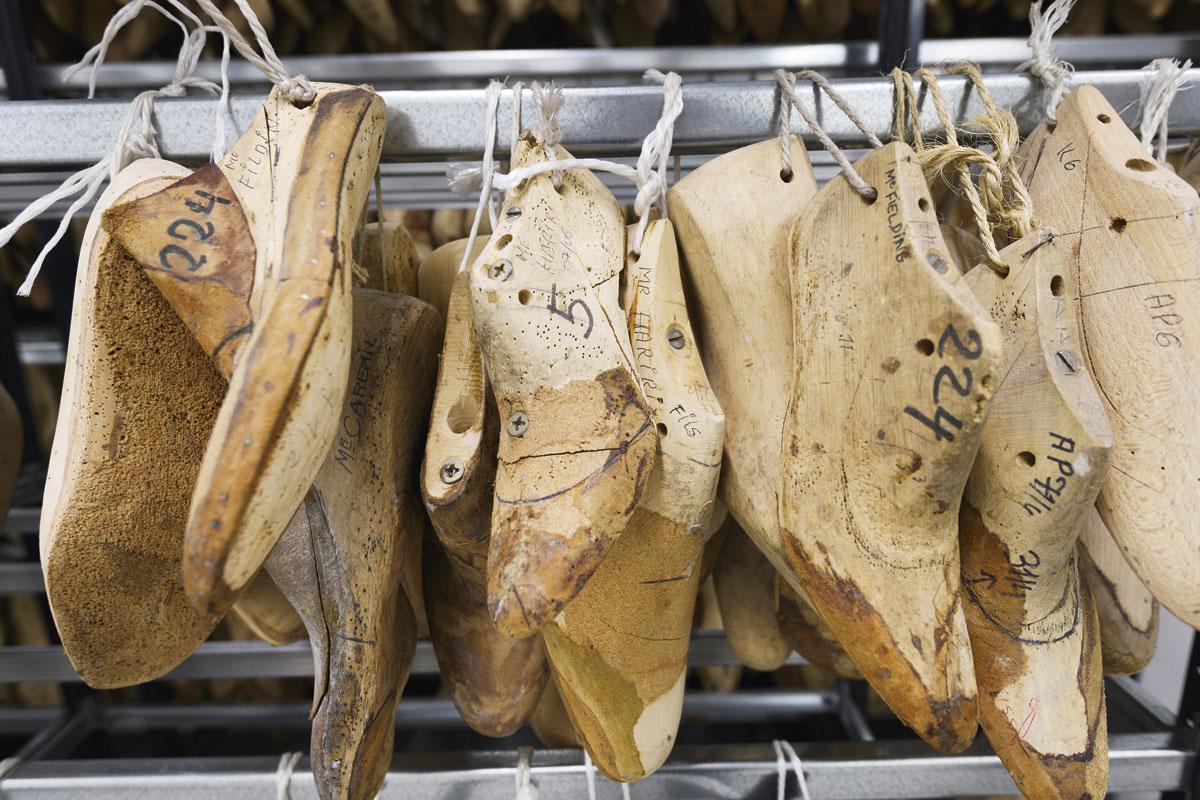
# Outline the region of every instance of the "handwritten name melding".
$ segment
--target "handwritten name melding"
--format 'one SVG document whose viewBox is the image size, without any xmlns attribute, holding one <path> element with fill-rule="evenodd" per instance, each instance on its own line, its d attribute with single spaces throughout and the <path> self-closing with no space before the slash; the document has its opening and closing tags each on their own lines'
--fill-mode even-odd
<svg viewBox="0 0 1200 800">
<path fill-rule="evenodd" d="M 887 169 L 886 174 L 886 186 L 889 191 L 885 194 L 888 225 L 894 251 L 894 258 L 896 262 L 902 262 L 910 255 L 910 251 L 906 244 L 904 225 L 900 215 L 899 195 L 897 189 L 897 181 L 894 169 Z"/>
</svg>

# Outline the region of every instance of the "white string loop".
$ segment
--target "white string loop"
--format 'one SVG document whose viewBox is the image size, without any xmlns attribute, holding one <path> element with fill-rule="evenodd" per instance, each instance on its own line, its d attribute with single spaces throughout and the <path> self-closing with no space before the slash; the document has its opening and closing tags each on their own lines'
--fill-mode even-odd
<svg viewBox="0 0 1200 800">
<path fill-rule="evenodd" d="M 1042 0 L 1033 0 L 1030 6 L 1029 15 L 1031 30 L 1027 43 L 1032 53 L 1032 57 L 1018 66 L 1016 70 L 1028 72 L 1041 81 L 1047 93 L 1045 114 L 1048 120 L 1053 123 L 1056 118 L 1056 110 L 1074 73 L 1073 65 L 1063 60 L 1057 59 L 1051 47 L 1052 38 L 1066 22 L 1076 0 L 1052 0 L 1046 11 L 1042 10 Z"/>
<path fill-rule="evenodd" d="M 622 783 L 620 784 L 622 795 L 622 800 L 631 800 L 630 787 L 628 783 Z"/>
<path fill-rule="evenodd" d="M 288 73 L 275 51 L 267 33 L 247 0 L 233 0 L 245 19 L 255 38 L 259 51 L 255 50 L 226 15 L 218 9 L 212 0 L 195 0 L 200 7 L 230 40 L 241 55 L 260 70 L 294 103 L 309 103 L 315 98 L 316 93 L 314 88 L 305 76 L 298 74 L 293 76 Z"/>
<path fill-rule="evenodd" d="M 553 82 L 545 86 L 534 80 L 531 86 L 535 108 L 539 117 L 538 133 L 543 141 L 543 147 L 546 158 L 552 162 L 556 160 L 556 149 L 562 139 L 562 128 L 557 116 L 565 101 L 562 87 Z M 562 170 L 554 170 L 554 188 L 562 188 Z"/>
<path fill-rule="evenodd" d="M 537 800 L 539 792 L 537 786 L 533 781 L 531 775 L 531 760 L 533 752 L 533 748 L 529 746 L 521 746 L 518 751 L 518 760 L 515 772 L 515 800 Z"/>
<path fill-rule="evenodd" d="M 664 105 L 659 121 L 644 141 L 636 167 L 596 158 L 554 159 L 547 150 L 549 160 L 512 169 L 506 174 L 495 170 L 494 148 L 497 126 L 498 100 L 503 84 L 493 81 L 486 91 L 485 146 L 483 161 L 479 164 L 451 163 L 447 170 L 449 187 L 456 195 L 465 196 L 479 187 L 480 195 L 476 215 L 459 270 L 465 270 L 476 239 L 483 209 L 492 191 L 506 191 L 533 177 L 548 173 L 559 175 L 568 169 L 583 169 L 608 172 L 630 181 L 639 188 L 635 208 L 640 217 L 632 249 L 635 255 L 640 254 L 641 238 L 647 224 L 649 212 L 655 202 L 661 202 L 665 214 L 666 170 L 670 155 L 674 123 L 683 109 L 679 75 L 672 73 L 664 75 L 656 70 L 646 72 L 646 79 L 661 81 L 664 88 Z M 562 103 L 554 98 L 555 86 L 543 90 L 536 82 L 533 86 L 535 104 L 542 118 L 541 130 L 544 141 L 556 140 L 562 133 L 555 117 Z"/>
<path fill-rule="evenodd" d="M 666 74 L 651 68 L 644 73 L 644 79 L 662 84 L 663 90 L 663 108 L 655 128 L 644 139 L 635 170 L 635 182 L 638 188 L 633 210 L 640 217 L 634 235 L 633 255 L 640 255 L 640 248 L 649 219 L 649 211 L 657 201 L 662 218 L 667 216 L 667 169 L 672 147 L 675 123 L 683 109 L 683 104 L 680 75 L 672 72 Z"/>
<path fill-rule="evenodd" d="M 290 800 L 290 781 L 296 767 L 302 756 L 302 752 L 291 752 L 282 754 L 275 774 L 276 784 L 276 800 Z"/>
<path fill-rule="evenodd" d="M 11 757 L 0 760 L 0 800 L 3 800 L 3 792 L 2 785 L 5 778 L 14 771 L 17 766 L 21 763 L 22 759 L 19 757 Z"/>
<path fill-rule="evenodd" d="M 587 793 L 588 800 L 597 800 L 596 787 L 596 769 L 588 752 L 585 747 L 583 751 Z"/>
<path fill-rule="evenodd" d="M 797 779 L 802 800 L 811 800 L 801 760 L 792 745 L 784 740 L 775 740 L 773 744 L 776 752 L 779 778 L 777 796 L 778 800 L 784 800 L 785 796 L 786 774 L 782 767 L 784 755 Z"/>
<path fill-rule="evenodd" d="M 199 25 L 200 20 L 177 0 L 166 0 L 183 15 L 197 23 L 198 27 L 189 30 L 183 21 L 154 0 L 134 0 L 111 17 L 99 44 L 88 51 L 80 62 L 64 70 L 63 77 L 67 79 L 90 65 L 89 98 L 94 94 L 96 70 L 102 63 L 115 35 L 143 9 L 151 7 L 179 26 L 184 35 L 172 81 L 159 89 L 141 92 L 131 101 L 110 152 L 94 164 L 71 175 L 55 189 L 31 203 L 0 231 L 0 247 L 6 245 L 23 225 L 38 217 L 58 202 L 75 197 L 52 235 L 45 243 L 18 290 L 19 296 L 28 296 L 47 256 L 66 234 L 71 219 L 95 197 L 106 179 L 112 179 L 133 160 L 159 156 L 154 125 L 154 101 L 161 97 L 182 97 L 192 88 L 219 96 L 213 155 L 219 156 L 225 133 L 224 120 L 228 113 L 228 87 L 227 60 L 223 62 L 221 87 L 194 74 L 209 31 L 222 34 L 228 48 L 228 39 L 220 29 Z"/>
<path fill-rule="evenodd" d="M 497 128 L 497 120 L 499 100 L 504 83 L 492 80 L 485 91 L 485 144 L 482 164 L 478 167 L 451 164 L 448 169 L 450 189 L 457 193 L 477 179 L 483 181 L 472 226 L 459 268 L 460 272 L 465 271 L 474 248 L 485 205 L 489 202 L 495 178 L 494 152 Z"/>
<path fill-rule="evenodd" d="M 1159 58 L 1142 68 L 1155 71 L 1154 78 L 1142 87 L 1141 98 L 1140 140 L 1143 146 L 1161 163 L 1165 163 L 1168 133 L 1168 120 L 1170 107 L 1177 92 L 1183 87 L 1183 83 L 1192 64 L 1190 58 L 1181 64 L 1177 59 Z M 1157 148 L 1152 144 L 1157 133 Z"/>
<path fill-rule="evenodd" d="M 789 174 L 791 170 L 790 147 L 790 113 L 784 115 L 782 106 L 794 107 L 800 114 L 808 128 L 814 133 L 841 168 L 845 177 L 855 191 L 868 202 L 873 202 L 878 195 L 877 190 L 869 185 L 858 173 L 844 153 L 820 126 L 814 114 L 800 101 L 795 92 L 795 83 L 796 75 L 781 69 L 774 73 L 781 97 L 781 123 L 780 136 L 785 157 L 785 171 Z M 863 132 L 868 133 L 864 126 L 855 114 L 851 119 L 858 124 Z M 840 108 L 846 101 L 839 96 L 835 98 L 831 95 Z M 877 137 L 871 134 L 869 138 L 874 138 L 873 146 L 881 146 Z"/>
</svg>

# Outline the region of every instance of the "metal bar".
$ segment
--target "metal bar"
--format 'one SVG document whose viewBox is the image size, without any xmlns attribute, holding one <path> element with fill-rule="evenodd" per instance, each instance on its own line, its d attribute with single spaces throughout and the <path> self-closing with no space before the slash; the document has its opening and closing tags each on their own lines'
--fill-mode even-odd
<svg viewBox="0 0 1200 800">
<path fill-rule="evenodd" d="M 61 708 L 18 708 L 2 707 L 0 711 L 0 732 L 7 734 L 33 734 L 43 731 L 63 719 L 64 714 Z"/>
<path fill-rule="evenodd" d="M 164 676 L 163 680 L 187 678 L 310 677 L 313 673 L 311 649 L 307 641 L 278 647 L 257 641 L 218 641 L 204 643 L 174 670 Z M 0 683 L 33 681 L 76 682 L 80 680 L 59 645 L 44 646 L 16 646 L 4 648 L 0 660 Z M 693 633 L 689 654 L 688 666 L 731 666 L 739 664 L 721 631 L 698 631 Z M 412 674 L 438 674 L 438 667 L 431 643 L 426 639 L 417 642 Z M 797 665 L 807 663 L 794 652 L 787 663 Z"/>
<path fill-rule="evenodd" d="M 8 0 L 0 5 L 0 64 L 3 68 L 8 96 L 12 99 L 31 100 L 41 96 L 41 82 L 31 48 L 32 38 L 29 33 L 28 26 L 30 0 Z"/>
<path fill-rule="evenodd" d="M 91 800 L 124 800 L 132 795 L 160 800 L 260 800 L 276 791 L 276 757 L 254 758 L 80 761 L 59 760 L 20 764 L 3 782 L 7 800 L 63 800 L 86 796 Z M 927 746 L 915 741 L 862 743 L 796 743 L 811 795 L 826 800 L 939 797 L 967 794 L 1015 794 L 1014 785 L 997 758 L 981 747 L 959 755 L 931 755 Z M 743 800 L 773 800 L 779 778 L 773 751 L 769 744 L 744 745 L 678 746 L 661 770 L 635 785 L 631 793 L 640 800 L 672 798 L 739 798 Z M 490 800 L 511 795 L 518 756 L 514 750 L 467 753 L 398 753 L 379 796 L 380 800 Z M 1164 791 L 1181 787 L 1194 757 L 1190 751 L 1172 746 L 1167 734 L 1117 735 L 1110 737 L 1109 791 Z M 585 794 L 586 775 L 579 750 L 541 750 L 532 755 L 532 775 L 540 800 L 576 800 Z M 289 787 L 294 800 L 316 798 L 306 761 L 299 764 Z M 622 795 L 619 786 L 600 777 L 597 781 L 597 800 L 614 800 Z M 789 798 L 798 796 L 794 777 L 786 781 Z"/>
<path fill-rule="evenodd" d="M 103 708 L 97 726 L 107 732 L 125 734 L 144 733 L 151 730 L 186 730 L 200 728 L 219 728 L 243 730 L 307 730 L 311 725 L 309 704 L 294 703 L 240 704 L 107 706 Z M 706 724 L 760 722 L 770 719 L 793 720 L 802 716 L 837 713 L 838 699 L 835 693 L 816 691 L 748 691 L 732 693 L 689 693 L 684 697 L 683 716 L 691 723 L 701 719 Z M 451 700 L 442 698 L 405 698 L 396 707 L 396 728 L 414 730 L 443 729 L 466 729 L 466 725 Z M 7 726 L 9 718 L 0 712 L 0 726 Z"/>
<path fill-rule="evenodd" d="M 852 681 L 841 679 L 837 683 L 838 711 L 840 720 L 852 741 L 863 742 L 875 741 L 875 737 L 864 713 L 852 693 Z"/>
<path fill-rule="evenodd" d="M 0 138 L 0 167 L 47 167 L 93 163 L 105 155 L 128 108 L 124 101 L 61 101 L 10 102 L 0 105 L 0 125 L 7 134 Z M 485 100 L 483 90 L 385 91 L 389 122 L 384 147 L 385 158 L 396 160 L 440 159 L 478 155 L 482 149 Z M 684 87 L 684 110 L 675 127 L 676 153 L 719 153 L 773 136 L 777 112 L 776 90 L 773 82 L 731 83 L 695 83 Z M 567 88 L 561 119 L 567 145 L 577 154 L 635 154 L 645 133 L 653 128 L 661 111 L 661 91 L 655 86 Z M 203 162 L 212 147 L 210 123 L 216 100 L 189 98 L 160 101 L 156 107 L 163 157 L 179 161 Z M 836 87 L 860 113 L 867 127 L 883 138 L 889 134 L 892 122 L 891 82 L 882 78 L 835 80 Z M 1026 75 L 1005 74 L 988 77 L 988 85 L 999 105 L 1012 109 L 1024 134 L 1040 122 L 1042 87 Z M 1073 84 L 1089 83 L 1100 89 L 1130 124 L 1137 116 L 1144 75 L 1127 71 L 1076 72 Z M 865 136 L 824 98 L 813 96 L 807 88 L 800 90 L 805 102 L 814 102 L 820 122 L 835 140 L 846 146 L 863 146 Z M 982 105 L 961 76 L 947 76 L 940 81 L 946 101 L 960 122 L 981 112 Z M 1180 92 L 1170 109 L 1170 127 L 1178 136 L 1200 132 L 1200 104 L 1192 93 Z M 241 130 L 260 109 L 262 98 L 242 97 L 233 100 L 233 116 Z M 922 130 L 935 137 L 942 131 L 924 92 L 919 100 Z M 512 92 L 505 92 L 500 103 L 501 120 L 511 116 Z M 497 143 L 500 153 L 508 149 L 509 125 L 501 124 Z M 524 118 L 533 118 L 532 96 L 524 93 Z M 1189 71 L 1188 81 L 1200 81 L 1200 68 Z"/>
<path fill-rule="evenodd" d="M 471 51 L 313 56 L 284 59 L 288 69 L 322 81 L 370 84 L 382 90 L 436 84 L 468 86 L 496 77 L 555 79 L 575 83 L 610 79 L 637 82 L 646 69 L 674 70 L 685 77 L 710 74 L 748 79 L 767 76 L 773 69 L 803 67 L 825 71 L 862 74 L 876 71 L 881 57 L 877 41 L 857 42 L 787 45 L 744 45 L 729 47 L 652 47 Z M 1158 57 L 1197 58 L 1200 54 L 1200 34 L 1181 33 L 1110 37 L 1067 37 L 1055 40 L 1056 54 L 1081 69 L 1118 66 L 1139 67 Z M 984 38 L 922 40 L 918 46 L 919 58 L 908 58 L 907 65 L 932 64 L 968 57 L 985 68 L 1011 68 L 1032 55 L 1023 37 Z M 161 86 L 173 79 L 174 61 L 106 63 L 96 71 L 99 93 L 132 93 Z M 82 71 L 63 84 L 60 77 L 66 64 L 36 66 L 36 74 L 46 91 L 86 93 L 88 74 Z M 266 78 L 249 63 L 237 59 L 230 64 L 229 78 L 233 89 L 268 86 Z M 203 61 L 197 73 L 211 80 L 219 79 L 219 64 L 214 61 Z M 0 90 L 6 86 L 0 75 Z"/>
<path fill-rule="evenodd" d="M 40 508 L 12 507 L 9 511 L 4 523 L 3 531 L 19 534 L 34 533 L 39 532 Z"/>
<path fill-rule="evenodd" d="M 1162 704 L 1137 680 L 1130 676 L 1108 677 L 1106 683 L 1107 687 L 1106 696 L 1110 710 L 1120 708 L 1122 718 L 1130 720 L 1146 730 L 1175 727 L 1178 717 Z"/>
<path fill-rule="evenodd" d="M 0 597 L 19 595 L 44 594 L 44 583 L 40 565 L 36 562 L 25 562 L 23 563 L 0 563 Z M 0 649 L 0 659 L 7 650 Z"/>
</svg>

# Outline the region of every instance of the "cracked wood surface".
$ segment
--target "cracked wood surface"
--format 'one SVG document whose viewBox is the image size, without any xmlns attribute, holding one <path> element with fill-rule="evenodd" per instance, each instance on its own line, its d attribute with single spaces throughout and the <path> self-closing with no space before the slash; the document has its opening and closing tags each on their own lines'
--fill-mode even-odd
<svg viewBox="0 0 1200 800">
<path fill-rule="evenodd" d="M 337 416 L 338 434 L 306 498 L 268 558 L 266 569 L 303 618 L 313 649 L 315 673 L 311 758 L 313 772 L 321 798 L 374 798 L 382 784 L 391 758 L 395 709 L 411 668 L 417 633 L 414 612 L 401 577 L 424 532 L 424 515 L 411 480 L 418 466 L 432 388 L 427 379 L 436 361 L 437 312 L 418 299 L 356 288 L 351 368 L 342 411 Z"/>
<path fill-rule="evenodd" d="M 780 516 L 791 565 L 800 575 L 805 592 L 863 674 L 901 720 L 937 749 L 959 752 L 973 740 L 977 724 L 976 687 L 959 587 L 958 508 L 996 380 L 1001 346 L 999 332 L 952 267 L 914 153 L 903 143 L 892 143 L 863 157 L 855 166 L 879 195 L 873 203 L 863 200 L 841 176 L 825 185 L 793 228 L 791 244 L 795 341 L 794 384 L 783 440 Z"/>
<path fill-rule="evenodd" d="M 1155 651 L 1158 633 L 1159 607 L 1152 595 L 1128 564 L 1094 506 L 1087 510 L 1078 546 L 1080 570 L 1093 598 L 1097 612 L 1104 673 L 1108 675 L 1130 675 L 1141 671 L 1147 666 Z"/>
<path fill-rule="evenodd" d="M 1010 244 L 1000 253 L 1009 273 L 1003 278 L 985 262 L 968 271 L 965 281 L 999 326 L 1005 341 L 998 381 L 960 513 L 960 546 L 964 600 L 979 692 L 979 715 L 985 733 L 1021 791 L 1029 798 L 1102 797 L 1107 789 L 1107 736 L 1099 633 L 1094 601 L 1081 579 L 1075 550 L 1080 531 L 1106 477 L 1113 438 L 1095 385 L 1081 359 L 1071 246 L 1037 231 Z"/>
<path fill-rule="evenodd" d="M 101 196 L 88 223 L 80 254 L 59 417 L 49 462 L 40 529 L 40 547 L 47 597 L 67 656 L 84 681 L 96 688 L 127 686 L 160 677 L 186 658 L 209 634 L 220 618 L 200 613 L 186 601 L 180 570 L 188 501 L 224 390 L 222 379 L 190 333 L 136 263 L 100 226 L 104 209 L 155 192 L 188 174 L 186 168 L 158 159 L 144 159 L 122 170 Z"/>
<path fill-rule="evenodd" d="M 352 241 L 378 160 L 384 128 L 383 101 L 366 89 L 317 83 L 317 99 L 301 109 L 275 90 L 259 115 L 218 164 L 201 168 L 188 180 L 145 202 L 125 219 L 123 241 L 137 252 L 182 318 L 192 319 L 199 285 L 239 295 L 252 276 L 247 323 L 229 319 L 220 342 L 244 338 L 193 494 L 184 550 L 184 583 L 195 606 L 216 614 L 228 608 L 259 568 L 306 492 L 334 440 L 350 357 Z M 249 237 L 235 225 L 225 226 L 236 202 Z"/>
<path fill-rule="evenodd" d="M 789 564 L 780 538 L 777 495 L 780 470 L 779 444 L 791 385 L 792 337 L 788 243 L 789 229 L 818 190 L 804 145 L 798 137 L 790 137 L 793 176 L 789 182 L 781 178 L 782 156 L 778 139 L 754 144 L 713 159 L 690 173 L 672 189 L 669 213 L 677 232 L 696 335 L 708 378 L 725 414 L 727 431 L 719 494 L 730 513 L 779 572 L 795 587 L 800 580 Z"/>
<path fill-rule="evenodd" d="M 1022 146 L 1025 178 L 1044 232 L 1054 232 L 1072 257 L 1084 360 L 1097 385 L 1115 437 L 1110 472 L 1099 496 L 1098 511 L 1130 564 L 1161 604 L 1192 627 L 1200 626 L 1200 491 L 1200 429 L 1200 317 L 1193 312 L 1200 300 L 1200 200 L 1192 186 L 1152 160 L 1097 89 L 1084 85 L 1062 100 L 1052 132 L 1044 122 Z"/>
<path fill-rule="evenodd" d="M 638 505 L 622 534 L 582 590 L 542 631 L 552 673 L 573 725 L 600 771 L 615 781 L 637 781 L 654 772 L 665 761 L 675 741 L 681 716 L 691 627 L 719 474 L 724 432 L 724 416 L 705 375 L 684 300 L 674 232 L 670 221 L 656 220 L 645 229 L 640 256 L 628 255 L 623 297 L 638 380 L 646 396 L 659 441 L 659 455 Z"/>
<path fill-rule="evenodd" d="M 624 529 L 643 492 L 655 456 L 656 441 L 646 402 L 634 376 L 633 358 L 617 293 L 626 237 L 620 208 L 610 191 L 586 169 L 565 171 L 560 190 L 549 173 L 531 178 L 506 194 L 497 229 L 469 271 L 473 315 L 501 424 L 489 559 L 489 603 L 497 628 L 513 637 L 530 636 L 555 615 L 580 591 Z M 547 160 L 543 143 L 528 132 L 518 144 L 513 166 L 519 167 Z M 571 157 L 557 147 L 556 158 Z"/>
<path fill-rule="evenodd" d="M 437 538 L 427 544 L 424 554 L 425 597 L 434 649 L 444 681 L 462 718 L 473 729 L 489 737 L 513 734 L 534 711 L 549 677 L 541 637 L 512 638 L 495 628 L 487 602 L 487 562 L 500 426 L 495 402 L 490 389 L 472 319 L 467 274 L 457 272 L 458 260 L 444 260 L 450 275 L 457 275 L 448 303 L 444 341 L 420 479 L 423 500 Z"/>
</svg>

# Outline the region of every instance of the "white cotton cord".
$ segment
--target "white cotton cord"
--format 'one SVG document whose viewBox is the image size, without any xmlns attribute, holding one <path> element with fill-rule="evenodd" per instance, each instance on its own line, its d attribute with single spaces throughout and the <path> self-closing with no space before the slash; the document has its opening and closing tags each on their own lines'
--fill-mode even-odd
<svg viewBox="0 0 1200 800">
<path fill-rule="evenodd" d="M 485 135 L 485 142 L 483 160 L 478 170 L 478 175 L 481 182 L 480 194 L 467 244 L 458 271 L 465 271 L 474 248 L 484 209 L 488 203 L 493 189 L 493 182 L 495 178 L 494 157 L 499 99 L 505 84 L 492 80 L 485 91 L 485 102 L 486 106 L 484 127 Z M 461 184 L 469 172 L 469 167 L 450 177 L 451 190 L 454 190 L 456 181 Z"/>
<path fill-rule="evenodd" d="M 523 83 L 517 80 L 512 89 L 512 122 L 510 130 L 510 143 L 509 170 L 516 156 L 516 148 L 522 132 L 522 111 Z"/>
<path fill-rule="evenodd" d="M 786 756 L 791 768 L 797 779 L 802 800 L 811 800 L 811 797 L 803 770 L 803 766 L 801 761 L 792 745 L 788 742 L 783 740 L 778 740 L 777 744 L 782 753 Z"/>
<path fill-rule="evenodd" d="M 144 8 L 153 8 L 181 27 L 185 37 L 178 56 L 173 81 L 159 89 L 141 92 L 131 101 L 110 153 L 96 163 L 73 174 L 55 189 L 31 203 L 6 226 L 0 230 L 0 247 L 6 245 L 23 225 L 39 216 L 58 202 L 75 197 L 52 236 L 47 240 L 18 290 L 19 296 L 28 296 L 48 255 L 66 234 L 71 219 L 95 197 L 106 179 L 112 179 L 134 159 L 159 156 L 154 125 L 154 101 L 161 97 L 182 97 L 191 89 L 198 89 L 216 95 L 223 93 L 215 84 L 194 74 L 208 32 L 215 29 L 202 26 L 189 30 L 182 21 L 153 0 L 136 0 L 118 11 L 110 21 L 101 43 L 87 52 L 82 61 L 63 72 L 66 78 L 89 66 L 93 72 L 89 85 L 94 87 L 95 70 L 103 61 L 112 38 Z M 190 19 L 201 22 L 176 0 L 167 0 Z M 218 103 L 218 118 L 228 112 L 227 97 L 225 103 Z"/>
<path fill-rule="evenodd" d="M 2 785 L 4 780 L 22 761 L 21 757 L 11 757 L 0 760 L 0 800 L 3 800 L 3 792 Z"/>
<path fill-rule="evenodd" d="M 622 800 L 631 800 L 630 787 L 628 783 L 622 783 L 620 784 L 622 795 Z"/>
<path fill-rule="evenodd" d="M 584 762 L 584 766 L 588 800 L 597 800 L 596 787 L 596 770 L 589 753 L 586 748 L 583 750 Z"/>
<path fill-rule="evenodd" d="M 842 169 L 845 177 L 855 191 L 868 202 L 873 202 L 878 195 L 877 190 L 869 185 L 858 173 L 844 153 L 820 126 L 815 117 L 797 97 L 794 88 L 796 76 L 781 69 L 774 72 L 781 95 L 781 102 L 793 107 L 799 112 L 806 124 Z M 788 132 L 781 129 L 781 139 L 785 154 L 790 150 Z M 786 158 L 786 170 L 791 171 L 790 154 Z M 790 123 L 790 113 L 788 117 Z"/>
<path fill-rule="evenodd" d="M 797 72 L 796 77 L 812 82 L 826 94 L 863 135 L 871 147 L 877 149 L 884 146 L 878 137 L 865 123 L 854 108 L 834 87 L 824 76 L 815 70 L 805 69 Z M 794 92 L 794 79 L 790 84 Z"/>
<path fill-rule="evenodd" d="M 275 51 L 264 28 L 247 0 L 234 0 L 235 4 L 244 17 L 258 45 L 258 51 L 243 37 L 231 20 L 215 6 L 212 0 L 195 0 L 200 7 L 232 42 L 234 46 L 243 57 L 258 68 L 294 102 L 309 103 L 315 98 L 316 92 L 305 76 L 298 74 L 293 76 L 288 73 Z"/>
<path fill-rule="evenodd" d="M 562 140 L 562 128 L 557 116 L 564 104 L 565 98 L 562 87 L 553 82 L 544 86 L 535 80 L 531 85 L 535 108 L 539 116 L 538 132 L 543 141 L 544 153 L 549 161 L 554 161 L 556 156 L 556 148 Z M 554 172 L 554 188 L 562 188 L 562 170 Z"/>
<path fill-rule="evenodd" d="M 91 67 L 88 84 L 88 99 L 94 98 L 97 78 L 97 68 L 104 62 L 109 47 L 121 29 L 135 18 L 147 7 L 156 10 L 169 20 L 179 26 L 185 38 L 189 37 L 189 30 L 183 21 L 152 0 L 132 0 L 114 13 L 103 32 L 101 40 L 87 51 L 80 61 L 63 69 L 59 76 L 63 82 L 68 81 L 83 69 Z M 178 11 L 190 19 L 198 27 L 202 26 L 199 18 L 177 0 L 167 0 Z M 180 78 L 178 62 L 175 79 Z"/>
<path fill-rule="evenodd" d="M 776 73 L 776 80 L 779 91 L 779 120 L 777 133 L 780 143 L 783 166 L 780 175 L 786 180 L 791 180 L 793 173 L 793 167 L 791 155 L 791 112 L 793 104 L 790 99 L 794 92 L 795 75 L 779 69 Z"/>
<path fill-rule="evenodd" d="M 1053 0 L 1043 13 L 1042 0 L 1033 0 L 1030 6 L 1029 15 L 1031 30 L 1027 43 L 1032 53 L 1032 57 L 1018 66 L 1016 70 L 1028 72 L 1041 81 L 1047 93 L 1045 114 L 1048 120 L 1053 123 L 1056 119 L 1056 110 L 1074 73 L 1074 68 L 1069 62 L 1057 59 L 1051 47 L 1052 38 L 1066 22 L 1076 0 Z"/>
<path fill-rule="evenodd" d="M 779 740 L 774 740 L 772 743 L 776 757 L 777 785 L 776 800 L 786 800 L 787 761 Z"/>
<path fill-rule="evenodd" d="M 275 776 L 276 784 L 276 800 L 290 800 L 290 782 L 296 767 L 302 756 L 302 752 L 290 752 L 282 755 L 278 764 Z"/>
<path fill-rule="evenodd" d="M 1141 96 L 1141 115 L 1139 132 L 1142 145 L 1161 163 L 1165 163 L 1168 134 L 1168 120 L 1170 107 L 1176 94 L 1182 87 L 1193 62 L 1189 59 L 1182 63 L 1174 59 L 1159 57 L 1142 69 L 1155 71 L 1154 79 L 1142 87 Z M 1152 144 L 1157 133 L 1157 148 Z"/>
<path fill-rule="evenodd" d="M 680 77 L 675 71 L 666 74 L 651 68 L 644 75 L 644 79 L 662 84 L 663 93 L 663 105 L 660 117 L 654 128 L 644 139 L 635 170 L 635 182 L 638 188 L 633 210 L 640 217 L 633 238 L 632 252 L 636 256 L 640 256 L 640 248 L 649 219 L 649 213 L 654 204 L 658 202 L 662 217 L 667 217 L 667 167 L 671 152 L 675 123 L 683 109 L 683 102 Z"/>
<path fill-rule="evenodd" d="M 538 789 L 531 776 L 531 760 L 533 752 L 533 748 L 529 746 L 521 746 L 518 751 L 518 760 L 515 772 L 515 800 L 537 800 L 539 794 Z"/>
</svg>

